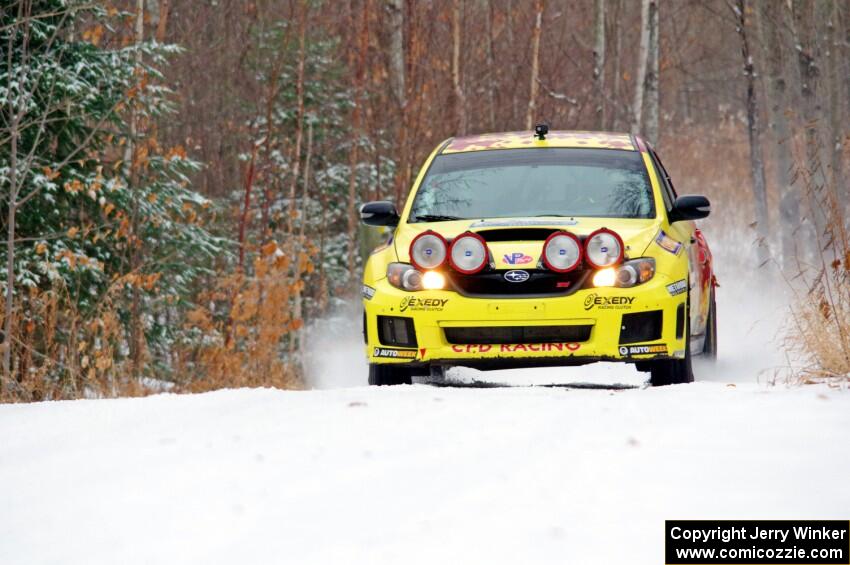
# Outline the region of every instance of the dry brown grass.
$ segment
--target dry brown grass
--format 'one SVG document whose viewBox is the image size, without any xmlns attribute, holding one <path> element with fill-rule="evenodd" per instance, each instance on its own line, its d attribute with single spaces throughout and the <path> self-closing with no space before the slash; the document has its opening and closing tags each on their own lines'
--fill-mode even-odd
<svg viewBox="0 0 850 565">
<path fill-rule="evenodd" d="M 301 388 L 300 373 L 296 359 L 285 354 L 289 340 L 294 340 L 304 321 L 294 317 L 291 303 L 295 294 L 301 291 L 304 283 L 301 275 L 313 269 L 306 253 L 299 253 L 296 265 L 292 265 L 289 257 L 273 242 L 263 247 L 253 263 L 253 275 L 237 273 L 221 278 L 215 288 L 200 297 L 199 303 L 205 305 L 191 312 L 187 319 L 187 326 L 205 336 L 203 346 L 180 352 L 179 374 L 184 375 L 177 392 L 201 392 L 223 388 L 244 387 L 272 387 L 286 389 Z"/>
<path fill-rule="evenodd" d="M 129 335 L 114 306 L 126 285 L 143 284 L 129 275 L 115 280 L 95 311 L 83 314 L 76 307 L 77 302 L 61 286 L 48 290 L 30 289 L 18 299 L 12 337 L 14 379 L 0 388 L 0 402 L 25 402 L 47 400 L 146 395 L 159 392 L 201 392 L 223 388 L 250 387 L 302 388 L 297 353 L 292 351 L 304 322 L 293 314 L 294 296 L 303 290 L 303 276 L 312 270 L 308 247 L 296 254 L 296 263 L 272 241 L 257 252 L 249 274 L 239 272 L 221 276 L 214 287 L 199 294 L 195 303 L 203 305 L 188 313 L 182 323 L 186 338 L 174 344 L 169 354 L 170 372 L 178 377 L 176 382 L 161 379 L 150 366 L 138 374 L 127 356 Z M 142 360 L 150 364 L 151 352 L 143 351 Z"/>
<path fill-rule="evenodd" d="M 824 383 L 843 386 L 850 386 L 850 243 L 841 192 L 847 189 L 833 182 L 831 171 L 807 164 L 806 144 L 798 140 L 794 145 L 794 155 L 797 179 L 801 187 L 801 193 L 809 209 L 821 211 L 825 224 L 822 230 L 815 230 L 814 237 L 817 245 L 810 255 L 799 262 L 798 283 L 794 283 L 797 298 L 792 305 L 792 317 L 786 335 L 785 343 L 787 348 L 798 355 L 803 362 L 797 370 L 793 371 L 789 380 L 795 383 Z"/>
<path fill-rule="evenodd" d="M 130 370 L 117 354 L 126 336 L 113 301 L 126 280 L 116 279 L 93 312 L 82 313 L 59 281 L 49 290 L 27 288 L 17 300 L 11 342 L 13 353 L 12 382 L 5 382 L 0 395 L 0 401 L 19 402 L 109 396 L 138 396 L 148 394 L 149 390 L 137 380 L 129 378 Z"/>
</svg>

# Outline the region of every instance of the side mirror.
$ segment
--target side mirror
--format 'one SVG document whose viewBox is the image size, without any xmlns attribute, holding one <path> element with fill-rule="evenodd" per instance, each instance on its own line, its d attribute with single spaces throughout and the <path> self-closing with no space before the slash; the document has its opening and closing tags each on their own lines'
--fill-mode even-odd
<svg viewBox="0 0 850 565">
<path fill-rule="evenodd" d="M 710 213 L 711 208 L 709 200 L 706 197 L 697 195 L 684 195 L 677 198 L 673 204 L 673 208 L 669 216 L 669 221 L 672 222 L 687 220 L 695 220 L 707 217 Z"/>
<path fill-rule="evenodd" d="M 360 207 L 360 217 L 362 222 L 371 226 L 396 226 L 399 222 L 400 218 L 394 203 L 387 201 L 368 202 Z"/>
</svg>

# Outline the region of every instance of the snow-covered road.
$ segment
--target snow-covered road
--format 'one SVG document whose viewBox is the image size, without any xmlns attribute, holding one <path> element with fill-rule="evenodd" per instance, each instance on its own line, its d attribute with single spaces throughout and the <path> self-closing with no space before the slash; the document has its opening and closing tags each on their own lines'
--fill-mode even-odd
<svg viewBox="0 0 850 565">
<path fill-rule="evenodd" d="M 582 563 L 663 564 L 663 520 L 675 518 L 848 518 L 850 499 L 850 393 L 821 386 L 791 388 L 767 385 L 787 362 L 776 340 L 786 314 L 784 298 L 738 276 L 719 293 L 720 361 L 715 367 L 696 366 L 698 383 L 656 389 L 596 390 L 532 387 L 498 388 L 368 387 L 357 312 L 345 312 L 312 328 L 308 363 L 311 391 L 233 390 L 193 396 L 162 395 L 140 399 L 96 400 L 0 406 L 0 564 L 239 564 Z M 593 365 L 579 368 L 457 375 L 515 384 L 585 382 L 641 384 L 646 376 L 625 365 Z"/>
<path fill-rule="evenodd" d="M 850 394 L 821 387 L 795 388 L 698 383 L 657 389 L 615 391 L 538 388 L 469 389 L 421 386 L 313 391 L 235 390 L 199 395 L 0 406 L 0 563 L 114 564 L 119 563 L 609 563 L 662 564 L 664 518 L 846 518 L 850 503 Z"/>
</svg>

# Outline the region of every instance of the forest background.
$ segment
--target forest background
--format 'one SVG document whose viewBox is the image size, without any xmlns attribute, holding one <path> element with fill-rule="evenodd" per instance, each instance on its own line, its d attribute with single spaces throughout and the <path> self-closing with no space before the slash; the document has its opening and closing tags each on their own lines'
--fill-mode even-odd
<svg viewBox="0 0 850 565">
<path fill-rule="evenodd" d="M 10 401 L 144 394 L 163 390 L 196 391 L 238 386 L 302 387 L 304 329 L 334 309 L 359 300 L 359 269 L 378 237 L 358 225 L 357 210 L 364 201 L 388 199 L 401 205 L 426 155 L 446 137 L 493 131 L 529 130 L 538 120 L 557 128 L 640 132 L 656 145 L 680 193 L 705 193 L 713 202 L 714 215 L 703 224 L 713 246 L 725 250 L 726 268 L 758 273 L 762 284 L 784 285 L 792 294 L 785 345 L 805 361 L 793 378 L 800 380 L 846 380 L 850 369 L 850 246 L 847 235 L 850 98 L 850 3 L 840 0 L 286 0 L 13 0 L 0 7 L 0 283 L 2 289 L 0 399 Z"/>
</svg>

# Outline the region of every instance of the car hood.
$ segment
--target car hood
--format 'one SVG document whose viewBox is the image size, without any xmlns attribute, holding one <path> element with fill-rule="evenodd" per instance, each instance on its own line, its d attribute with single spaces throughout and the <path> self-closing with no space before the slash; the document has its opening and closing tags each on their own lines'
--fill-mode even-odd
<svg viewBox="0 0 850 565">
<path fill-rule="evenodd" d="M 585 236 L 602 227 L 613 230 L 621 236 L 626 247 L 625 255 L 632 258 L 641 257 L 660 229 L 660 221 L 655 219 L 588 218 L 497 218 L 499 219 L 465 220 L 400 224 L 397 230 L 394 243 L 399 261 L 410 262 L 409 250 L 412 240 L 420 233 L 431 230 L 450 240 L 464 232 L 469 231 L 481 234 L 487 241 L 497 269 L 524 268 L 535 268 L 542 252 L 545 230 L 562 229 L 579 236 Z"/>
</svg>

